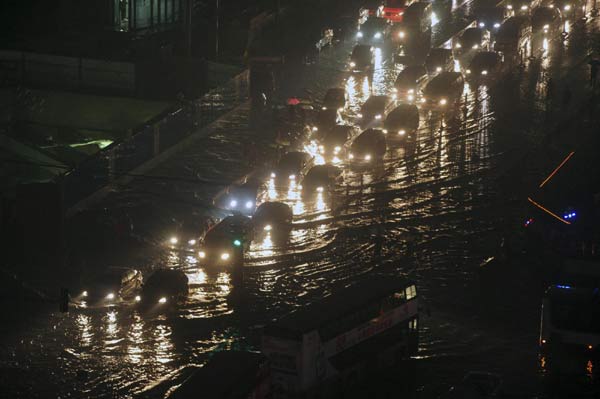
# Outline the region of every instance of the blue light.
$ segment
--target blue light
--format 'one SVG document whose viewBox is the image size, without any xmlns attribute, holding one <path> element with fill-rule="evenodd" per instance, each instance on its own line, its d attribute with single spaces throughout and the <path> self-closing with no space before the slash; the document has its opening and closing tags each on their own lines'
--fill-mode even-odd
<svg viewBox="0 0 600 399">
<path fill-rule="evenodd" d="M 565 285 L 556 285 L 557 288 L 564 289 L 571 289 L 571 286 Z"/>
</svg>

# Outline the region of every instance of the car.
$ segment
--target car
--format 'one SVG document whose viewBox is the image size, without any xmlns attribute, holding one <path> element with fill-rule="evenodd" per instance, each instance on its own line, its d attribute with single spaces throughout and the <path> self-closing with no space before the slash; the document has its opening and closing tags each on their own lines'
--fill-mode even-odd
<svg viewBox="0 0 600 399">
<path fill-rule="evenodd" d="M 305 152 L 293 151 L 283 155 L 277 164 L 272 170 L 269 177 L 274 180 L 276 186 L 286 186 L 290 183 L 300 181 L 309 168 L 312 166 L 314 159 L 311 155 Z"/>
<path fill-rule="evenodd" d="M 219 208 L 250 215 L 255 211 L 257 197 L 261 182 L 253 178 L 247 178 L 240 182 L 233 184 L 216 196 L 212 203 Z"/>
<path fill-rule="evenodd" d="M 454 71 L 454 60 L 453 55 L 451 49 L 441 48 L 433 48 L 430 52 L 426 59 L 425 66 L 429 75 L 432 76 L 442 72 L 449 72 Z"/>
<path fill-rule="evenodd" d="M 519 59 L 523 59 L 529 55 L 530 50 L 529 45 L 532 33 L 530 17 L 524 16 L 516 16 L 508 18 L 501 26 L 496 35 L 496 40 L 494 46 L 494 50 L 503 53 L 506 61 L 515 61 Z"/>
<path fill-rule="evenodd" d="M 320 51 L 324 48 L 328 46 L 331 46 L 333 42 L 334 33 L 333 29 L 329 28 L 325 28 L 324 30 L 323 28 L 322 34 L 319 40 L 317 41 L 316 46 L 317 50 Z"/>
<path fill-rule="evenodd" d="M 349 141 L 355 134 L 356 128 L 350 125 L 337 125 L 331 129 L 324 135 L 323 135 L 319 141 L 318 150 L 319 154 L 326 158 L 331 157 L 340 157 Z"/>
<path fill-rule="evenodd" d="M 195 251 L 198 243 L 206 227 L 205 227 L 208 222 L 208 218 L 200 218 L 191 216 L 193 217 L 185 217 L 182 222 L 177 224 L 165 241 L 166 246 L 171 250 L 184 251 Z"/>
<path fill-rule="evenodd" d="M 447 108 L 458 100 L 462 94 L 464 87 L 464 80 L 462 74 L 458 72 L 442 72 L 429 81 L 424 90 L 420 102 L 423 107 Z"/>
<path fill-rule="evenodd" d="M 423 65 L 427 57 L 431 44 L 431 35 L 426 35 L 423 37 L 415 40 L 415 42 L 409 41 L 400 43 L 395 51 L 394 50 L 393 57 L 394 63 L 401 64 L 406 66 Z"/>
<path fill-rule="evenodd" d="M 431 29 L 433 14 L 433 8 L 431 3 L 427 2 L 412 2 L 404 11 L 402 24 L 397 24 L 399 29 L 394 32 L 399 40 L 409 40 L 417 34 L 432 30 Z"/>
<path fill-rule="evenodd" d="M 502 56 L 496 52 L 490 51 L 483 51 L 476 54 L 465 71 L 467 80 L 468 80 L 474 83 L 485 83 L 497 77 L 501 71 L 502 67 Z"/>
<path fill-rule="evenodd" d="M 414 101 L 418 92 L 427 81 L 428 77 L 426 69 L 423 65 L 406 66 L 399 74 L 395 81 L 393 90 L 399 100 L 400 99 L 410 101 Z"/>
<path fill-rule="evenodd" d="M 353 49 L 350 57 L 349 66 L 350 72 L 358 73 L 365 73 L 373 71 L 373 50 L 371 46 L 367 45 L 356 45 Z"/>
<path fill-rule="evenodd" d="M 381 95 L 371 95 L 367 100 L 361 107 L 360 113 L 358 115 L 361 125 L 367 125 L 373 122 L 379 124 L 384 120 L 385 116 L 390 109 L 393 105 L 393 101 L 389 96 Z"/>
<path fill-rule="evenodd" d="M 302 181 L 302 193 L 305 195 L 313 193 L 322 193 L 326 191 L 330 191 L 341 177 L 342 170 L 334 165 L 328 164 L 324 164 L 318 165 L 312 167 Z"/>
<path fill-rule="evenodd" d="M 387 145 L 385 135 L 381 129 L 367 129 L 355 138 L 352 142 L 348 156 L 349 161 L 355 164 L 369 164 L 379 160 L 382 160 L 387 149 Z"/>
<path fill-rule="evenodd" d="M 339 111 L 343 110 L 346 104 L 347 96 L 345 89 L 341 88 L 331 88 L 327 90 L 322 103 L 322 110 L 332 109 L 336 109 Z"/>
<path fill-rule="evenodd" d="M 232 267 L 238 263 L 243 255 L 242 250 L 248 248 L 252 239 L 253 232 L 252 225 L 252 221 L 249 217 L 239 214 L 226 217 L 207 231 L 202 240 L 198 254 L 200 263 L 218 270 L 226 270 Z"/>
<path fill-rule="evenodd" d="M 581 17 L 584 13 L 582 5 L 583 3 L 577 1 L 571 0 L 552 0 L 550 6 L 560 10 L 563 19 L 567 20 L 570 19 L 575 19 Z"/>
<path fill-rule="evenodd" d="M 531 19 L 532 31 L 536 33 L 542 32 L 553 38 L 562 31 L 562 20 L 561 11 L 556 7 L 549 7 L 538 7 L 533 10 Z"/>
<path fill-rule="evenodd" d="M 484 28 L 475 27 L 467 29 L 453 41 L 453 54 L 458 58 L 477 51 L 489 49 L 490 41 L 490 32 Z"/>
<path fill-rule="evenodd" d="M 541 5 L 542 0 L 507 0 L 505 4 L 507 9 L 515 15 L 529 15 L 532 10 L 537 7 Z"/>
<path fill-rule="evenodd" d="M 388 37 L 391 31 L 391 25 L 386 19 L 370 16 L 360 27 L 356 35 L 358 43 L 373 45 L 382 45 Z"/>
<path fill-rule="evenodd" d="M 266 231 L 290 229 L 293 217 L 292 209 L 287 204 L 280 202 L 263 202 L 257 209 L 252 218 L 255 231 Z"/>
<path fill-rule="evenodd" d="M 389 113 L 384 122 L 384 129 L 381 131 L 391 140 L 405 140 L 412 137 L 419 127 L 420 118 L 417 106 L 413 104 L 401 104 Z"/>
<path fill-rule="evenodd" d="M 132 300 L 134 299 L 139 300 L 138 294 L 142 286 L 143 281 L 141 272 L 135 269 L 122 267 L 110 267 L 99 272 L 87 274 L 83 276 L 81 286 L 78 295 L 72 299 L 77 303 L 88 305 L 99 305 L 110 306 L 116 304 L 121 301 Z"/>
<path fill-rule="evenodd" d="M 483 7 L 475 8 L 474 14 L 477 26 L 480 28 L 485 29 L 495 34 L 502 24 L 506 18 L 507 13 L 505 7 L 488 6 Z"/>
<path fill-rule="evenodd" d="M 343 121 L 341 115 L 340 111 L 336 108 L 328 108 L 319 110 L 316 117 L 312 127 L 313 132 L 321 131 L 325 131 L 329 129 L 339 123 Z"/>
<path fill-rule="evenodd" d="M 189 289 L 189 280 L 186 274 L 182 271 L 177 269 L 162 268 L 154 271 L 143 285 L 142 292 L 140 298 L 140 305 L 144 308 L 160 309 L 174 305 L 179 303 L 187 297 Z"/>
</svg>

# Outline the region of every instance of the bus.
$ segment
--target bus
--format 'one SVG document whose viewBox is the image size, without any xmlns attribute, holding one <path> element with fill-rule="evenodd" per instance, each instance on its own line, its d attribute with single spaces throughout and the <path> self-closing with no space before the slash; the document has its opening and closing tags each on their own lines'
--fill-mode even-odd
<svg viewBox="0 0 600 399">
<path fill-rule="evenodd" d="M 542 304 L 539 344 L 542 352 L 546 353 L 563 348 L 569 348 L 571 353 L 575 352 L 592 354 L 600 345 L 600 290 L 596 288 L 571 286 L 566 284 L 557 284 L 549 287 L 544 296 Z"/>
<path fill-rule="evenodd" d="M 418 341 L 418 311 L 416 287 L 413 282 L 393 277 L 373 276 L 357 284 L 284 316 L 264 328 L 262 339 L 262 352 L 269 360 L 271 368 L 272 393 L 274 398 L 310 396 L 314 394 L 326 394 L 351 388 L 359 381 L 372 381 L 373 373 L 383 374 L 402 365 L 412 355 L 416 354 Z"/>
<path fill-rule="evenodd" d="M 382 17 L 388 20 L 393 23 L 402 22 L 405 9 L 414 1 L 412 0 L 385 0 L 383 8 Z"/>
</svg>

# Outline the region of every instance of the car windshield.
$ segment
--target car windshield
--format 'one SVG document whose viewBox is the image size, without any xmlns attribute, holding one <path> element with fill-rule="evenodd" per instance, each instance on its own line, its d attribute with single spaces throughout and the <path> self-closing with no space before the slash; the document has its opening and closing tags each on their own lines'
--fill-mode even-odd
<svg viewBox="0 0 600 399">
<path fill-rule="evenodd" d="M 365 102 L 363 106 L 363 110 L 375 110 L 379 111 L 384 109 L 387 101 L 387 98 L 384 96 L 372 96 Z"/>
<path fill-rule="evenodd" d="M 600 301 L 588 298 L 584 300 L 553 300 L 551 310 L 551 315 L 552 323 L 556 328 L 580 332 L 595 333 L 600 333 Z"/>
</svg>

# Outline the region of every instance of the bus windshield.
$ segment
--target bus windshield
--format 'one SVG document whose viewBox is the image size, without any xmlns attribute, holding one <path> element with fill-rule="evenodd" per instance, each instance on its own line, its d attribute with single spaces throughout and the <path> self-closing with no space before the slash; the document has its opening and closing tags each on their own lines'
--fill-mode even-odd
<svg viewBox="0 0 600 399">
<path fill-rule="evenodd" d="M 596 300 L 576 301 L 557 301 L 553 302 L 551 315 L 552 323 L 556 328 L 584 333 L 600 333 L 600 302 L 597 298 Z"/>
</svg>

